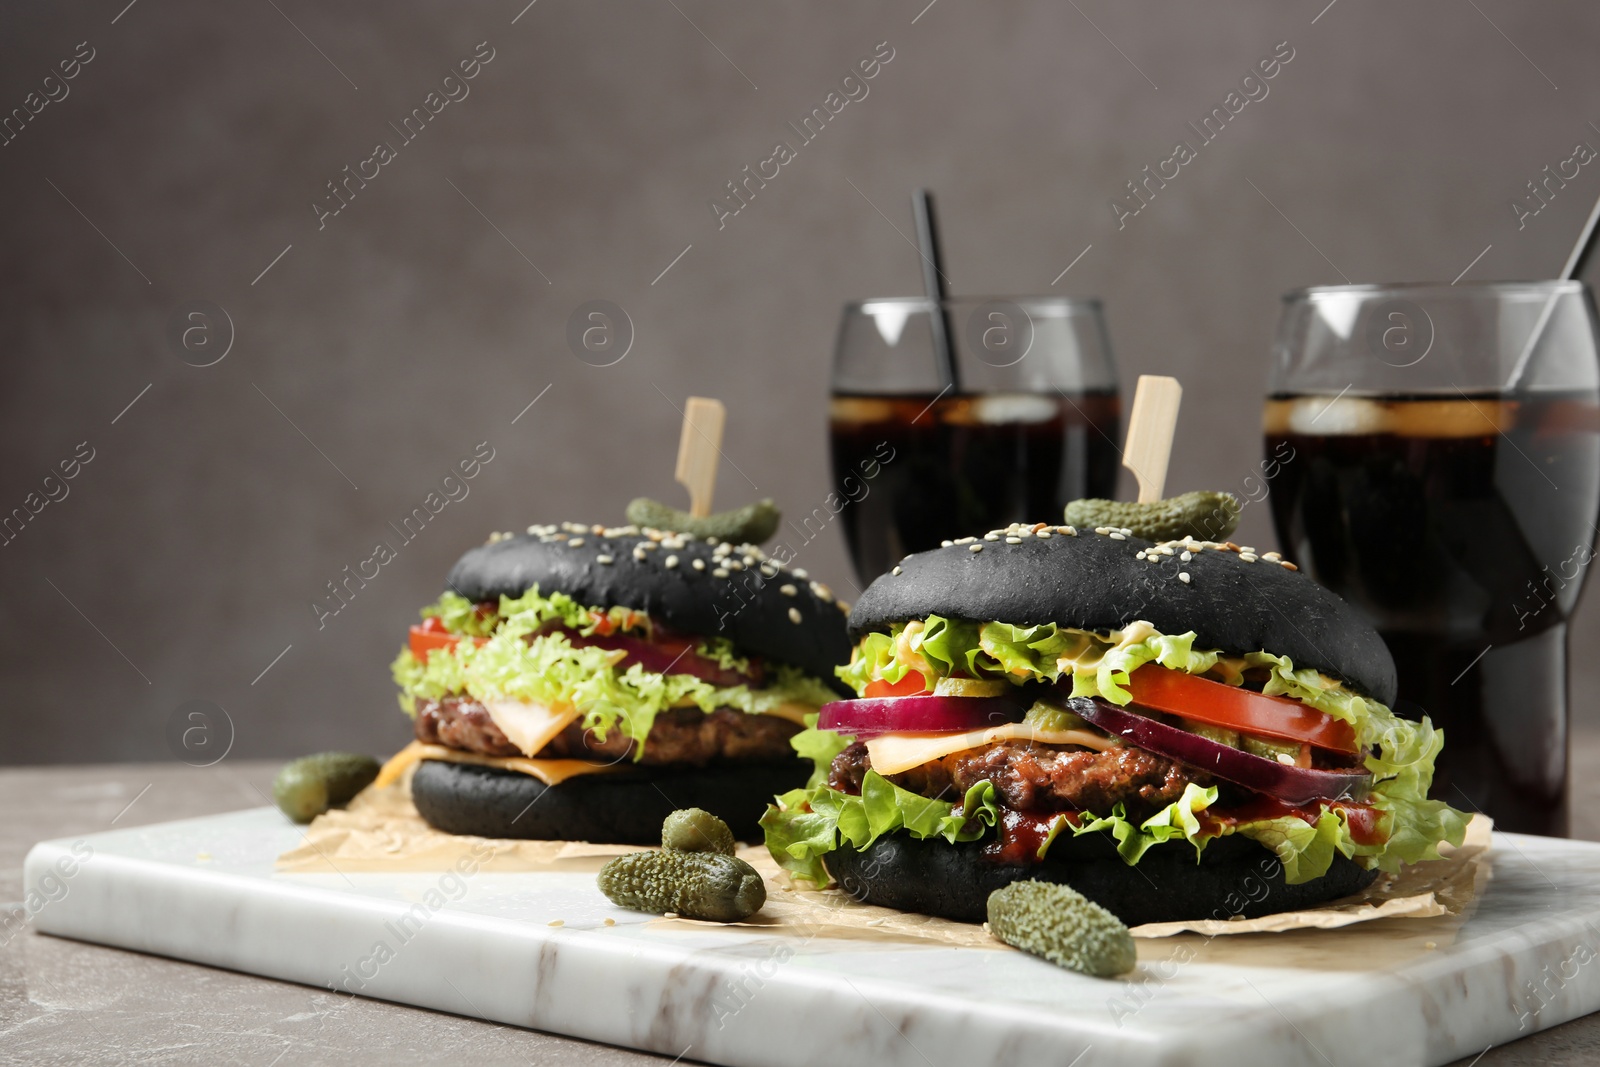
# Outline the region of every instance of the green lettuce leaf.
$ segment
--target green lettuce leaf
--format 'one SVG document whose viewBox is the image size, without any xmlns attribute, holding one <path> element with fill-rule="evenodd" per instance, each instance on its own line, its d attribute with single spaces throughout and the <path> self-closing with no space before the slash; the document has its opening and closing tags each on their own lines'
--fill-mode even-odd
<svg viewBox="0 0 1600 1067">
<path fill-rule="evenodd" d="M 447 631 L 453 634 L 475 637 L 487 637 L 499 623 L 499 615 L 480 615 L 474 602 L 454 593 L 446 592 L 435 603 L 421 609 L 419 613 L 424 619 L 435 617 L 439 618 Z"/>
<path fill-rule="evenodd" d="M 899 683 L 910 670 L 922 671 L 932 682 L 955 673 L 978 678 L 1003 678 L 1017 684 L 1029 681 L 1055 682 L 1065 674 L 1073 678 L 1073 696 L 1101 696 L 1118 704 L 1128 704 L 1127 675 L 1147 661 L 1201 675 L 1217 664 L 1217 653 L 1193 649 L 1196 634 L 1162 635 L 1149 622 L 1136 622 L 1105 635 L 1051 624 L 1019 626 L 998 622 L 977 623 L 931 615 L 926 618 L 892 626 L 889 633 L 869 633 L 860 642 L 849 664 L 836 670 L 838 677 L 860 694 L 874 679 Z"/>
<path fill-rule="evenodd" d="M 723 637 L 709 637 L 701 640 L 696 647 L 696 654 L 715 663 L 722 669 L 748 674 L 751 669 L 749 658 L 737 655 L 736 647 L 730 638 Z"/>
<path fill-rule="evenodd" d="M 821 858 L 845 842 L 858 850 L 866 849 L 882 835 L 902 830 L 919 839 L 938 837 L 952 843 L 979 839 L 998 824 L 1000 812 L 994 787 L 986 780 L 971 787 L 959 803 L 923 797 L 899 787 L 869 769 L 864 778 L 860 796 L 852 796 L 824 785 L 797 789 L 778 797 L 761 820 L 768 849 L 778 864 L 795 875 L 825 886 L 829 880 Z"/>
<path fill-rule="evenodd" d="M 1370 863 L 1391 874 L 1405 864 L 1440 858 L 1437 845 L 1445 840 L 1458 847 L 1463 840 L 1469 816 L 1438 800 L 1385 795 L 1379 797 L 1374 805 L 1387 815 L 1385 822 L 1389 836 L 1381 845 L 1354 845 L 1354 854 L 1358 857 L 1372 857 Z"/>
<path fill-rule="evenodd" d="M 1139 667 L 1151 662 L 1173 669 L 1198 674 L 1207 672 L 1216 662 L 1216 653 L 1193 650 L 1192 644 L 1196 636 L 1193 631 L 1180 635 L 1162 635 L 1147 623 L 1136 622 L 1108 636 L 1115 641 L 1104 648 L 1089 647 L 1088 652 L 1096 653 L 1091 660 L 1087 655 L 1070 667 L 1074 697 L 1100 697 L 1118 705 L 1127 705 L 1132 699 L 1126 689 L 1130 674 Z"/>
<path fill-rule="evenodd" d="M 995 789 L 988 780 L 974 784 L 959 803 L 917 796 L 869 770 L 865 776 L 859 798 L 820 784 L 785 793 L 761 820 L 768 848 L 777 863 L 796 876 L 824 885 L 828 881 L 822 857 L 844 844 L 863 851 L 884 834 L 902 831 L 918 839 L 938 837 L 953 843 L 981 839 L 1000 822 L 1000 805 Z M 1190 784 L 1182 797 L 1139 825 L 1128 821 L 1119 808 L 1106 818 L 1084 817 L 1076 827 L 1064 816 L 1054 822 L 1037 856 L 1042 859 L 1059 833 L 1069 829 L 1073 834 L 1108 833 L 1117 841 L 1119 854 L 1130 865 L 1136 864 L 1149 847 L 1178 837 L 1196 841 L 1197 854 L 1207 841 L 1197 814 L 1216 801 L 1217 789 Z"/>
<path fill-rule="evenodd" d="M 1460 846 L 1470 816 L 1440 801 L 1427 799 L 1436 759 L 1444 744 L 1444 735 L 1425 716 L 1420 722 L 1401 718 L 1383 704 L 1365 698 L 1312 669 L 1296 669 L 1289 658 L 1258 651 L 1244 657 L 1249 666 L 1266 667 L 1271 671 L 1264 693 L 1292 697 L 1352 725 L 1359 745 L 1373 752 L 1364 762 L 1374 781 L 1367 801 L 1382 813 L 1380 826 L 1387 831 L 1387 840 L 1375 846 L 1353 843 L 1342 816 L 1337 851 L 1392 873 L 1403 864 L 1438 858 L 1437 845 L 1444 840 Z M 1290 833 L 1303 840 L 1310 829 L 1301 819 L 1299 827 L 1240 827 L 1240 831 L 1270 846 L 1277 834 Z M 1317 825 L 1318 833 L 1332 834 L 1323 827 L 1327 815 Z"/>
<path fill-rule="evenodd" d="M 871 681 L 880 679 L 895 683 L 901 681 L 909 670 L 913 669 L 909 664 L 895 660 L 895 639 L 888 634 L 874 632 L 864 636 L 853 653 L 850 664 L 836 669 L 836 675 L 859 695 Z M 896 634 L 900 633 L 901 627 L 896 627 Z"/>
<path fill-rule="evenodd" d="M 806 715 L 806 728 L 790 738 L 791 747 L 802 757 L 813 761 L 813 771 L 806 788 L 812 788 L 826 783 L 830 766 L 836 756 L 852 742 L 853 738 L 828 730 L 823 730 L 816 727 L 818 715 Z"/>
<path fill-rule="evenodd" d="M 433 604 L 420 610 L 422 618 L 438 617 L 447 631 L 460 636 L 489 637 L 503 624 L 513 625 L 522 633 L 530 632 L 554 621 L 588 636 L 600 627 L 602 619 L 609 620 L 613 631 L 649 631 L 649 618 L 641 612 L 621 607 L 603 609 L 581 605 L 569 596 L 558 592 L 543 597 L 536 584 L 520 597 L 501 596 L 496 611 L 480 614 L 476 603 L 453 592 L 446 592 Z M 722 640 L 713 637 L 708 643 Z"/>
<path fill-rule="evenodd" d="M 1073 830 L 1075 837 L 1088 833 L 1109 831 L 1117 842 L 1118 852 L 1129 865 L 1135 864 L 1151 846 L 1175 839 L 1185 839 L 1195 843 L 1197 858 L 1210 838 L 1204 831 L 1197 815 L 1216 801 L 1218 793 L 1217 787 L 1203 787 L 1190 782 L 1181 797 L 1138 825 L 1128 820 L 1120 803 L 1109 817 L 1084 819 Z"/>
<path fill-rule="evenodd" d="M 708 714 L 723 706 L 750 714 L 765 714 L 789 703 L 817 707 L 835 698 L 824 682 L 788 665 L 777 665 L 765 687 L 717 686 L 688 674 L 664 674 L 648 671 L 637 663 L 620 669 L 624 651 L 574 646 L 562 632 L 539 633 L 552 618 L 584 633 L 599 625 L 594 612 L 560 593 L 541 598 L 535 588 L 521 598 L 501 598 L 499 624 L 482 644 L 463 640 L 452 648 L 432 650 L 424 663 L 404 648 L 391 666 L 404 712 L 415 717 L 415 701 L 465 693 L 479 700 L 514 699 L 554 705 L 568 704 L 583 710 L 582 724 L 603 740 L 615 729 L 636 742 L 635 759 L 639 758 L 656 716 L 669 708 L 693 706 Z M 644 616 L 626 609 L 610 609 L 616 626 L 633 623 Z M 447 604 L 445 608 L 459 614 L 459 604 Z"/>
<path fill-rule="evenodd" d="M 967 668 L 973 674 L 1002 672 L 1010 679 L 1018 681 L 1033 679 L 1054 680 L 1059 674 L 1059 659 L 1067 649 L 1071 639 L 1069 633 L 1051 624 L 1024 627 L 1001 623 L 988 623 L 974 629 L 977 645 L 968 658 L 971 666 Z"/>
<path fill-rule="evenodd" d="M 1298 817 L 1289 816 L 1240 825 L 1236 831 L 1258 842 L 1272 851 L 1283 865 L 1287 884 L 1299 884 L 1322 876 L 1332 864 L 1335 852 L 1351 857 L 1355 849 L 1349 837 L 1345 818 L 1341 813 L 1325 808 L 1314 825 Z"/>
<path fill-rule="evenodd" d="M 940 678 L 960 671 L 978 678 L 982 667 L 977 661 L 981 652 L 978 642 L 979 628 L 977 624 L 963 620 L 950 620 L 937 615 L 926 618 L 918 640 L 912 644 L 925 662 L 933 667 Z"/>
<path fill-rule="evenodd" d="M 825 887 L 831 880 L 823 864 L 823 857 L 838 847 L 838 809 L 827 805 L 827 800 L 844 795 L 823 786 L 819 789 L 800 788 L 778 796 L 760 820 L 766 846 L 776 862 L 798 879 L 804 879 Z"/>
<path fill-rule="evenodd" d="M 886 833 L 904 832 L 917 839 L 939 837 L 952 842 L 982 839 L 999 822 L 999 806 L 991 782 L 976 783 L 959 804 L 916 796 L 868 770 L 859 798 L 821 785 L 794 790 L 779 797 L 761 821 L 773 859 L 796 878 L 827 885 L 824 856 L 845 844 L 862 851 Z M 1108 833 L 1125 863 L 1135 866 L 1150 847 L 1174 840 L 1187 840 L 1195 849 L 1197 861 L 1210 839 L 1230 833 L 1244 834 L 1271 850 L 1284 866 L 1286 882 L 1296 884 L 1323 876 L 1337 854 L 1360 857 L 1364 851 L 1350 840 L 1344 815 L 1326 808 L 1314 824 L 1293 816 L 1228 826 L 1207 825 L 1198 816 L 1217 801 L 1218 789 L 1190 783 L 1181 797 L 1139 824 L 1128 819 L 1119 804 L 1108 816 L 1083 815 L 1075 826 L 1065 815 L 1055 819 L 1037 855 L 1042 860 L 1060 834 Z M 1427 846 L 1404 861 L 1438 857 L 1434 847 L 1448 830 L 1436 823 L 1440 837 L 1428 838 Z"/>
</svg>

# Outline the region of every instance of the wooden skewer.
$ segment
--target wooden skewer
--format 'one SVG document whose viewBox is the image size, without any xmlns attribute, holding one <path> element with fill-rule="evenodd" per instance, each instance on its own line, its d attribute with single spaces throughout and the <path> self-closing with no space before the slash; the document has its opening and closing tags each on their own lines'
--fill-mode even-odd
<svg viewBox="0 0 1600 1067">
<path fill-rule="evenodd" d="M 704 517 L 711 514 L 721 444 L 725 420 L 725 407 L 718 399 L 690 396 L 686 403 L 674 478 L 690 492 L 690 514 L 696 517 Z"/>
<path fill-rule="evenodd" d="M 1133 472 L 1139 484 L 1138 501 L 1142 503 L 1161 500 L 1183 389 L 1175 377 L 1143 375 L 1138 378 L 1125 444 L 1123 465 Z"/>
</svg>

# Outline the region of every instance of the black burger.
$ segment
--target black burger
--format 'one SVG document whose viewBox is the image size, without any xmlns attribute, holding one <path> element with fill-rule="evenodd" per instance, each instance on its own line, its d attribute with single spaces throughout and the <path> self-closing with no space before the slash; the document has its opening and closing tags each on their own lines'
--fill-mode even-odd
<svg viewBox="0 0 1600 1067">
<path fill-rule="evenodd" d="M 1040 525 L 1014 526 L 908 557 L 869 587 L 849 618 L 854 654 L 839 674 L 859 696 L 824 707 L 819 728 L 797 736 L 794 747 L 818 759 L 812 782 L 780 797 L 763 821 L 769 850 L 794 876 L 841 887 L 866 902 L 969 921 L 981 921 L 990 891 L 1020 879 L 1068 883 L 1128 923 L 1250 916 L 1303 907 L 1359 891 L 1383 871 L 1436 856 L 1439 842 L 1461 843 L 1466 816 L 1426 796 L 1443 737 L 1431 724 L 1395 717 L 1396 666 L 1378 634 L 1346 604 L 1270 552 L 1193 539 L 1155 543 L 1117 529 Z"/>
<path fill-rule="evenodd" d="M 530 527 L 525 534 L 498 534 L 460 558 L 445 581 L 450 591 L 426 609 L 393 666 L 402 708 L 414 718 L 415 741 L 387 764 L 378 782 L 394 782 L 412 764 L 411 793 L 422 818 L 446 832 L 486 836 L 646 844 L 658 841 L 663 818 L 674 809 L 698 806 L 723 818 L 741 838 L 751 838 L 772 792 L 804 783 L 810 766 L 796 756 L 789 743 L 822 704 L 840 695 L 832 672 L 849 658 L 846 611 L 826 587 L 766 556 L 759 548 L 635 526 L 611 528 L 570 524 Z"/>
</svg>

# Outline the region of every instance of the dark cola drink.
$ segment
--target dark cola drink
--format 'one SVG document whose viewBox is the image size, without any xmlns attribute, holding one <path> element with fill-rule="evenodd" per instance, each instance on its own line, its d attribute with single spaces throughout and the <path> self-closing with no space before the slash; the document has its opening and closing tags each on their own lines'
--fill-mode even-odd
<svg viewBox="0 0 1600 1067">
<path fill-rule="evenodd" d="M 1265 416 L 1266 450 L 1282 462 L 1269 497 L 1285 553 L 1367 615 L 1387 641 L 1399 669 L 1401 714 L 1427 713 L 1447 734 L 1432 794 L 1458 807 L 1488 811 L 1501 829 L 1559 836 L 1567 832 L 1567 623 L 1593 555 L 1600 500 L 1600 393 L 1584 391 L 1499 395 L 1331 397 L 1280 394 L 1269 398 Z"/>
<path fill-rule="evenodd" d="M 864 584 L 887 570 L 907 554 L 938 547 L 941 541 L 983 532 L 1019 521 L 1060 523 L 1066 503 L 1075 498 L 1113 496 L 1119 467 L 1120 399 L 1114 390 L 1043 394 L 1013 393 L 964 396 L 834 394 L 830 406 L 831 458 L 835 491 L 848 502 L 839 515 L 856 570 Z"/>
</svg>

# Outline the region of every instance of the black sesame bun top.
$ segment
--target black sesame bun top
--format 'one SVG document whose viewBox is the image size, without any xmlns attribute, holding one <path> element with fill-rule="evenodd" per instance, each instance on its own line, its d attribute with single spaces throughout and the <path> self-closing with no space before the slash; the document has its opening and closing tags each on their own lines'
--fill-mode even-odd
<svg viewBox="0 0 1600 1067">
<path fill-rule="evenodd" d="M 1020 625 L 1049 623 L 1103 633 L 1143 619 L 1167 635 L 1196 631 L 1196 647 L 1234 654 L 1262 651 L 1289 657 L 1297 668 L 1312 667 L 1383 703 L 1393 705 L 1397 687 L 1395 663 L 1378 633 L 1338 596 L 1316 584 L 1271 552 L 1260 554 L 1229 542 L 1174 541 L 1156 544 L 1104 526 L 1095 530 L 1038 525 L 999 530 L 909 557 L 870 585 L 851 614 L 851 637 L 931 614 Z"/>
<path fill-rule="evenodd" d="M 503 595 L 517 597 L 536 584 L 542 593 L 563 592 L 585 606 L 620 606 L 644 612 L 665 626 L 687 635 L 728 637 L 740 651 L 796 667 L 834 685 L 833 668 L 850 660 L 850 643 L 844 627 L 848 609 L 821 582 L 811 581 L 803 569 L 786 569 L 753 545 L 736 545 L 638 526 L 611 528 L 567 523 L 529 527 L 526 534 L 499 534 L 463 555 L 446 578 L 449 589 L 472 601 L 493 601 Z"/>
</svg>

